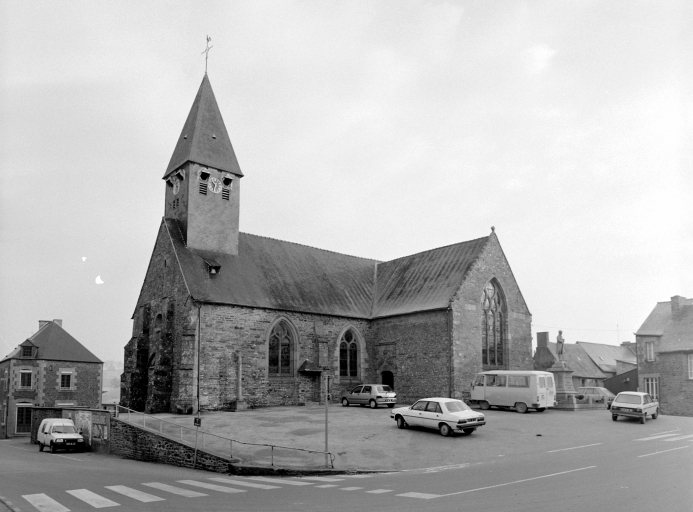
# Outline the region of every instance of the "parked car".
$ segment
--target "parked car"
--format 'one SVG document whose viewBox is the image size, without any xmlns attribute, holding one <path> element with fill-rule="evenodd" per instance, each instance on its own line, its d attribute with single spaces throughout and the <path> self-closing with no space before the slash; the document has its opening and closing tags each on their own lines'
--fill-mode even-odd
<svg viewBox="0 0 693 512">
<path fill-rule="evenodd" d="M 464 401 L 448 398 L 433 397 L 419 400 L 411 406 L 396 408 L 391 411 L 391 417 L 397 422 L 397 427 L 401 429 L 412 426 L 436 429 L 444 436 L 449 436 L 454 432 L 461 432 L 468 435 L 472 433 L 480 426 L 485 425 L 485 416 L 481 413 L 474 411 Z"/>
<path fill-rule="evenodd" d="M 396 402 L 396 394 L 389 385 L 379 384 L 365 384 L 356 386 L 348 392 L 343 394 L 341 400 L 342 405 L 346 407 L 352 404 L 357 404 L 362 406 L 369 405 L 373 410 L 380 405 L 386 405 L 392 409 Z"/>
<path fill-rule="evenodd" d="M 612 420 L 616 421 L 619 416 L 640 418 L 640 423 L 645 424 L 648 413 L 655 420 L 659 414 L 659 405 L 657 401 L 653 399 L 649 394 L 641 392 L 621 392 L 615 397 L 611 407 Z"/>
<path fill-rule="evenodd" d="M 576 392 L 585 396 L 585 398 L 591 397 L 593 402 L 597 402 L 602 399 L 606 405 L 607 409 L 610 409 L 613 401 L 616 395 L 607 389 L 603 387 L 579 387 Z"/>
<path fill-rule="evenodd" d="M 37 440 L 40 452 L 46 447 L 50 448 L 51 453 L 55 453 L 58 449 L 83 451 L 85 447 L 85 442 L 83 437 L 77 430 L 72 420 L 60 418 L 43 419 L 37 432 Z"/>
</svg>

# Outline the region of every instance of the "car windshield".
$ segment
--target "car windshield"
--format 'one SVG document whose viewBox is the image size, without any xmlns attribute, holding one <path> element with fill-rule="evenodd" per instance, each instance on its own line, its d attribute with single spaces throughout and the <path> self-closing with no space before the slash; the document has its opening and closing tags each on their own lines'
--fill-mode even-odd
<svg viewBox="0 0 693 512">
<path fill-rule="evenodd" d="M 599 392 L 598 393 L 608 397 L 612 397 L 616 396 L 609 390 L 605 388 L 597 388 L 595 389 Z"/>
<path fill-rule="evenodd" d="M 68 425 L 57 425 L 53 427 L 52 432 L 55 433 L 76 433 L 76 430 L 74 426 Z"/>
<path fill-rule="evenodd" d="M 616 401 L 620 403 L 637 404 L 641 404 L 641 397 L 638 395 L 626 395 L 622 394 L 617 397 Z"/>
<path fill-rule="evenodd" d="M 378 392 L 388 393 L 394 391 L 387 385 L 378 385 L 377 388 Z"/>
<path fill-rule="evenodd" d="M 468 405 L 461 401 L 456 400 L 454 401 L 449 401 L 444 403 L 446 409 L 451 413 L 466 411 L 471 409 Z"/>
</svg>

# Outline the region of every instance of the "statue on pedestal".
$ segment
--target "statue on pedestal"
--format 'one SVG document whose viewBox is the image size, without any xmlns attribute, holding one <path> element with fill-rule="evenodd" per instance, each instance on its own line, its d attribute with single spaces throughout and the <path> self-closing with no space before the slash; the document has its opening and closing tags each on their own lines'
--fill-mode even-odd
<svg viewBox="0 0 693 512">
<path fill-rule="evenodd" d="M 562 332 L 560 329 L 557 338 L 557 351 L 558 359 L 561 360 L 563 359 L 564 344 L 565 342 L 563 337 L 562 336 Z"/>
</svg>

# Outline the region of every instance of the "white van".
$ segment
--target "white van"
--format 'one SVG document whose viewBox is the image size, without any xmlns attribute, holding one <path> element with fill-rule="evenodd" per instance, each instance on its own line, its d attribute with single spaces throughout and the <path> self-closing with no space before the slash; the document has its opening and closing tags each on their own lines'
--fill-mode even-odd
<svg viewBox="0 0 693 512">
<path fill-rule="evenodd" d="M 501 408 L 514 408 L 520 413 L 526 413 L 530 407 L 541 413 L 548 407 L 556 406 L 554 377 L 550 372 L 540 371 L 510 371 L 498 370 L 478 373 L 472 385 L 471 396 L 471 402 L 479 404 L 482 410 L 486 410 L 493 406 Z"/>
<path fill-rule="evenodd" d="M 85 447 L 85 442 L 81 434 L 79 434 L 72 420 L 60 418 L 43 419 L 37 432 L 37 441 L 39 445 L 39 451 L 43 451 L 44 447 L 50 448 L 51 453 L 55 453 L 58 449 L 83 451 Z"/>
</svg>

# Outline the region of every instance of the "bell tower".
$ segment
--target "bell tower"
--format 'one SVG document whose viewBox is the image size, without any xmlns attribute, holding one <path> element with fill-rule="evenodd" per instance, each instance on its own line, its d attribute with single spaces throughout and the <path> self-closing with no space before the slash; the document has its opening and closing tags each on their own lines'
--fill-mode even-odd
<svg viewBox="0 0 693 512">
<path fill-rule="evenodd" d="M 165 207 L 165 217 L 177 220 L 188 248 L 230 255 L 238 255 L 240 180 L 243 176 L 215 98 L 208 76 L 205 74 L 163 178 L 166 182 Z"/>
</svg>

